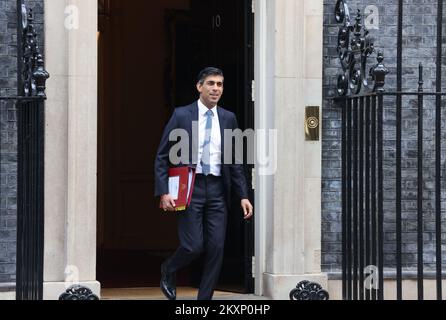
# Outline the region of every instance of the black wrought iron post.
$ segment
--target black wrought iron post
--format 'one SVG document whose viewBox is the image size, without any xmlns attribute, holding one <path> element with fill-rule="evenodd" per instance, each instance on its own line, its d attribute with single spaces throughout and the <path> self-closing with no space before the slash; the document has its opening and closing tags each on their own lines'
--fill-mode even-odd
<svg viewBox="0 0 446 320">
<path fill-rule="evenodd" d="M 341 24 L 338 35 L 338 53 L 342 70 L 338 77 L 337 91 L 339 104 L 342 108 L 342 179 L 342 257 L 343 299 L 383 299 L 383 296 L 383 208 L 383 99 L 385 80 L 388 70 L 383 63 L 385 55 L 380 50 L 377 55 L 377 63 L 366 73 L 368 59 L 375 51 L 373 41 L 363 23 L 363 17 L 358 9 L 353 25 L 346 0 L 338 0 L 335 9 L 336 21 Z M 365 286 L 365 267 L 376 266 L 379 274 L 379 289 Z M 370 86 L 369 79 L 374 84 Z"/>
<path fill-rule="evenodd" d="M 423 231 L 424 227 L 423 222 L 423 121 L 424 97 L 422 93 L 424 92 L 423 86 L 424 82 L 423 77 L 423 67 L 421 62 L 419 66 L 418 109 L 418 161 L 417 159 L 418 166 L 417 189 L 417 257 L 418 287 L 418 299 L 422 301 L 424 297 L 423 264 L 423 254 L 424 250 Z"/>
<path fill-rule="evenodd" d="M 368 88 L 369 85 L 366 72 L 367 60 L 375 51 L 373 40 L 369 35 L 369 32 L 362 22 L 363 17 L 358 9 L 354 25 L 351 24 L 351 18 L 347 3 L 343 0 L 338 0 L 335 8 L 336 22 L 344 24 L 339 28 L 338 39 L 338 45 L 337 49 L 343 72 L 339 74 L 338 79 L 337 91 L 340 96 L 345 96 L 349 94 L 359 94 L 363 88 Z"/>
<path fill-rule="evenodd" d="M 442 211 L 441 194 L 442 182 L 441 184 L 442 174 L 441 166 L 442 158 L 442 146 L 441 142 L 442 132 L 442 117 L 441 113 L 442 103 L 442 96 L 438 94 L 436 96 L 436 129 L 435 148 L 436 152 L 435 157 L 436 177 L 435 188 L 435 231 L 436 253 L 436 278 L 437 300 L 442 300 L 442 237 Z M 443 61 L 442 57 L 443 47 L 443 0 L 439 0 L 437 6 L 437 42 L 436 77 L 436 92 L 438 93 L 442 91 L 442 71 Z"/>
<path fill-rule="evenodd" d="M 28 15 L 25 8 L 19 0 L 17 9 L 20 13 L 18 43 L 19 52 L 18 59 L 18 93 L 17 102 L 18 144 L 18 169 L 17 222 L 17 260 L 16 283 L 16 300 L 43 300 L 43 260 L 44 238 L 44 117 L 45 83 L 49 76 L 44 67 L 44 63 L 37 44 L 37 35 L 34 28 L 32 10 Z"/>
<path fill-rule="evenodd" d="M 396 177 L 395 182 L 396 196 L 395 211 L 396 233 L 396 280 L 397 300 L 402 300 L 402 222 L 402 96 L 397 94 L 396 101 L 396 153 L 395 157 L 396 163 Z M 398 25 L 397 48 L 397 91 L 402 92 L 402 53 L 403 31 L 403 0 L 398 0 Z"/>
<path fill-rule="evenodd" d="M 23 45 L 22 47 L 23 39 L 23 31 L 27 22 L 26 11 L 25 7 L 22 0 L 17 0 L 17 5 L 16 3 L 17 9 L 17 96 L 23 96 L 23 78 L 22 74 L 23 70 Z"/>
</svg>

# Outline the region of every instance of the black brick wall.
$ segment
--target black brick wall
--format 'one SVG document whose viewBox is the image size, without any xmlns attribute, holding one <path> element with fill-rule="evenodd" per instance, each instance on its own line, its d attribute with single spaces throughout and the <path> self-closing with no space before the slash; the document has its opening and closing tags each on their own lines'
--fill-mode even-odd
<svg viewBox="0 0 446 320">
<path fill-rule="evenodd" d="M 322 260 L 323 270 L 328 272 L 339 270 L 341 265 L 341 113 L 332 102 L 325 98 L 335 96 L 337 75 L 340 70 L 340 63 L 337 57 L 337 35 L 339 28 L 334 16 L 335 0 L 324 0 L 324 66 L 323 145 L 322 222 Z M 403 90 L 417 91 L 418 83 L 418 65 L 421 61 L 424 66 L 424 91 L 435 91 L 436 57 L 436 34 L 437 0 L 409 0 L 404 2 L 403 35 Z M 417 248 L 416 244 L 417 220 L 416 202 L 417 189 L 417 103 L 412 99 L 403 99 L 403 165 L 403 192 L 403 266 L 408 269 L 415 267 Z M 386 266 L 392 266 L 395 258 L 395 169 L 395 99 L 386 99 L 385 106 L 384 138 L 385 142 L 384 184 L 385 262 Z M 435 149 L 434 132 L 431 128 L 435 122 L 435 101 L 427 99 L 425 103 L 424 122 L 424 220 L 424 235 L 425 265 L 426 269 L 433 268 L 435 263 L 434 194 L 435 169 L 434 159 Z M 392 91 L 396 90 L 397 1 L 389 0 L 366 1 L 362 0 L 347 0 L 353 17 L 358 9 L 362 11 L 369 5 L 378 6 L 380 16 L 379 30 L 371 30 L 371 34 L 375 39 L 376 49 L 383 49 L 385 58 L 384 62 L 390 71 L 386 81 L 386 90 Z M 446 67 L 443 66 L 443 79 L 446 79 Z M 376 63 L 376 53 L 369 62 Z M 443 229 L 443 239 L 446 239 L 446 229 Z M 443 209 L 446 206 L 442 197 Z M 446 165 L 443 160 L 442 169 Z M 442 144 L 445 151 L 446 144 Z"/>
<path fill-rule="evenodd" d="M 8 283 L 15 282 L 16 259 L 17 191 L 17 135 L 16 112 L 14 104 L 10 102 L 0 102 L 0 283 Z M 17 54 L 16 45 L 17 25 L 16 0 L 0 0 L 0 96 L 13 96 L 17 94 Z M 39 36 L 38 41 L 43 53 L 43 0 L 38 0 L 34 1 L 26 1 L 27 6 L 34 9 L 35 15 L 36 28 Z"/>
</svg>

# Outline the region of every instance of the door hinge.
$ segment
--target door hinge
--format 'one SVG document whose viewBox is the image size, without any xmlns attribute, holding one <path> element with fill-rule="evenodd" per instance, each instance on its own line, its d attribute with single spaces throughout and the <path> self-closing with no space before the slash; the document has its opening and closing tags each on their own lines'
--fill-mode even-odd
<svg viewBox="0 0 446 320">
<path fill-rule="evenodd" d="M 255 278 L 255 272 L 256 274 L 255 269 L 255 256 L 252 256 L 252 268 L 251 275 L 252 273 L 252 278 Z"/>
<path fill-rule="evenodd" d="M 252 190 L 255 190 L 255 182 L 256 184 L 255 175 L 256 173 L 255 168 L 252 168 L 251 179 L 251 184 Z"/>
<path fill-rule="evenodd" d="M 255 12 L 255 1 L 257 0 L 252 0 L 251 7 L 253 15 Z"/>
<path fill-rule="evenodd" d="M 254 102 L 255 102 L 255 80 L 252 80 L 251 87 L 251 101 Z"/>
</svg>

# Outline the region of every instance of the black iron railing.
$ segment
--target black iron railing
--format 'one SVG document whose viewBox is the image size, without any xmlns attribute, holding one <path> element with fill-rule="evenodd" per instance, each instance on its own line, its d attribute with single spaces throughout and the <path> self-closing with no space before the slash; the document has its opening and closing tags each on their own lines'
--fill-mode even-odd
<svg viewBox="0 0 446 320">
<path fill-rule="evenodd" d="M 22 1 L 18 1 L 18 6 L 22 23 L 18 27 L 18 67 L 19 73 L 18 86 L 18 92 L 21 96 L 17 98 L 18 157 L 17 236 L 17 265 L 16 300 L 43 300 L 44 220 L 44 119 L 45 84 L 49 75 L 44 69 L 44 62 L 37 43 L 37 39 L 32 10 L 28 13 Z"/>
<path fill-rule="evenodd" d="M 40 300 L 43 296 L 43 232 L 44 216 L 43 212 L 44 162 L 43 156 L 44 152 L 44 124 L 44 98 L 38 97 L 0 97 L 0 104 L 15 108 L 17 115 L 17 221 L 16 290 L 16 300 Z"/>
<path fill-rule="evenodd" d="M 34 27 L 32 10 L 28 14 L 21 0 L 17 1 L 18 21 L 17 49 L 18 65 L 18 96 L 12 97 L 0 97 L 0 104 L 14 104 L 17 115 L 17 244 L 16 271 L 16 300 L 41 300 L 43 296 L 43 264 L 44 232 L 44 119 L 45 83 L 49 75 L 44 69 L 44 63 L 37 42 L 37 35 Z"/>
<path fill-rule="evenodd" d="M 17 232 L 17 269 L 16 296 L 17 300 L 39 300 L 43 298 L 43 279 L 44 217 L 44 105 L 42 97 L 34 99 L 17 99 L 18 142 L 18 163 Z"/>
<path fill-rule="evenodd" d="M 365 93 L 360 91 L 370 86 L 364 73 L 367 58 L 375 51 L 372 41 L 368 40 L 368 31 L 363 29 L 359 12 L 354 26 L 350 22 L 348 7 L 345 0 L 338 0 L 336 8 L 337 21 L 344 24 L 340 27 L 338 51 L 343 71 L 338 78 L 338 97 L 334 99 L 342 111 L 342 262 L 343 298 L 347 300 L 381 300 L 385 298 L 384 278 L 395 278 L 396 299 L 403 300 L 403 278 L 407 275 L 417 280 L 417 299 L 424 299 L 425 290 L 424 285 L 427 275 L 436 282 L 436 298 L 441 300 L 443 273 L 442 258 L 442 171 L 442 101 L 446 93 L 442 92 L 442 22 L 443 5 L 442 0 L 438 0 L 436 92 L 424 92 L 423 65 L 419 66 L 418 88 L 410 92 L 402 92 L 403 0 L 398 0 L 397 87 L 393 92 L 384 92 L 385 78 L 388 71 L 384 65 L 382 52 L 378 53 L 378 63 L 371 69 L 370 74 L 374 81 L 374 88 Z M 433 237 L 427 243 L 433 248 L 434 266 L 426 270 L 425 242 L 426 206 L 433 201 L 430 219 L 433 223 Z M 415 214 L 413 231 L 417 234 L 412 244 L 410 239 L 404 239 L 403 226 L 412 210 Z M 424 174 L 429 161 L 435 163 L 434 186 L 427 191 L 426 182 L 433 178 Z M 415 116 L 407 120 L 402 117 L 403 111 L 416 110 Z M 427 112 L 434 120 L 435 125 L 425 128 Z M 404 257 L 412 250 L 416 251 L 414 261 L 408 261 Z M 428 139 L 426 132 L 434 136 L 435 143 L 427 148 Z M 411 144 L 403 144 L 406 135 L 411 137 Z M 409 198 L 405 193 L 414 188 L 415 192 Z M 412 170 L 411 180 L 406 178 L 408 170 Z M 394 234 L 394 238 L 384 238 L 387 233 Z M 403 159 L 403 155 L 410 155 L 414 159 Z M 403 121 L 411 122 L 403 129 Z M 395 228 L 388 231 L 390 221 Z M 430 150 L 434 156 L 425 157 Z M 434 108 L 430 107 L 430 102 L 435 104 Z M 429 190 L 429 196 L 423 196 Z"/>
<path fill-rule="evenodd" d="M 403 262 L 402 217 L 402 181 L 401 153 L 408 154 L 401 146 L 401 126 L 398 127 L 399 133 L 394 140 L 384 139 L 384 122 L 388 120 L 384 115 L 384 108 L 405 100 L 416 103 L 417 111 L 417 126 L 410 131 L 405 130 L 404 134 L 417 137 L 416 146 L 416 223 L 416 260 L 418 299 L 424 299 L 424 244 L 423 234 L 425 225 L 423 208 L 429 199 L 423 198 L 426 178 L 423 173 L 426 137 L 424 137 L 424 128 L 425 100 L 441 100 L 446 93 L 438 92 L 429 93 L 422 90 L 422 80 L 418 92 L 389 92 L 373 93 L 342 98 L 340 105 L 342 109 L 342 203 L 343 285 L 343 298 L 348 299 L 384 299 L 384 268 L 385 262 L 390 265 L 390 270 L 396 270 L 397 299 L 402 299 Z M 394 248 L 390 253 L 395 255 L 395 261 L 384 261 L 384 246 L 393 243 L 389 240 L 384 241 L 384 192 L 391 192 L 388 187 L 384 189 L 384 180 L 395 182 L 395 231 Z M 441 211 L 434 211 L 435 238 L 430 240 L 435 246 L 435 277 L 437 289 L 437 298 L 442 300 L 442 228 Z M 394 160 L 401 165 L 395 168 L 395 178 L 384 177 L 384 164 L 390 162 Z M 441 188 L 438 188 L 438 177 L 441 177 L 441 171 L 436 171 L 435 200 L 441 199 Z M 377 282 L 365 287 L 365 278 L 375 272 Z M 384 155 L 385 148 L 399 149 L 398 155 Z M 435 167 L 441 166 L 441 152 L 435 152 Z M 441 130 L 435 130 L 435 140 L 441 140 Z M 367 271 L 365 276 L 364 271 L 371 266 L 377 269 Z M 439 111 L 436 116 L 436 121 L 442 116 Z M 424 68 L 420 67 L 421 74 Z"/>
</svg>

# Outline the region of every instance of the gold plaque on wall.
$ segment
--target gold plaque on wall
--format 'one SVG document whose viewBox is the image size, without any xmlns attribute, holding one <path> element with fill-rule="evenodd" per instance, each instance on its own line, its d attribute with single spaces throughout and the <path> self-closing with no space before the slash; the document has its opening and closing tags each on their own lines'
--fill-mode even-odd
<svg viewBox="0 0 446 320">
<path fill-rule="evenodd" d="M 305 131 L 306 141 L 319 141 L 320 123 L 320 116 L 319 107 L 317 106 L 308 106 L 307 108 L 306 106 L 305 117 Z"/>
</svg>

